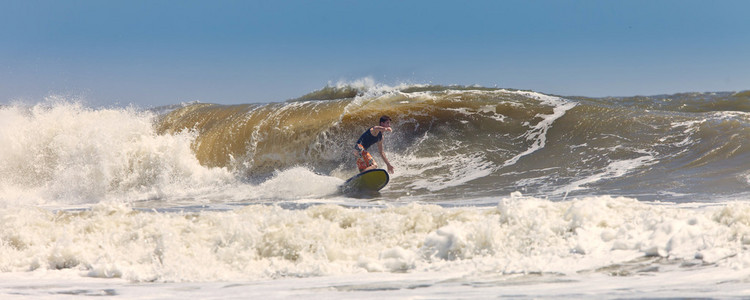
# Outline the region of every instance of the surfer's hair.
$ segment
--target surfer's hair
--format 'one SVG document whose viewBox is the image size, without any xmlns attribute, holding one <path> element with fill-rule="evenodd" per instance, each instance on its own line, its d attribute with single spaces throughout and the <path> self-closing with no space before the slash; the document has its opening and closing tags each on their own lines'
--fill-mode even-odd
<svg viewBox="0 0 750 300">
<path fill-rule="evenodd" d="M 381 123 L 389 121 L 391 121 L 391 118 L 389 116 L 385 115 L 383 115 L 382 117 L 381 115 L 379 122 Z"/>
</svg>

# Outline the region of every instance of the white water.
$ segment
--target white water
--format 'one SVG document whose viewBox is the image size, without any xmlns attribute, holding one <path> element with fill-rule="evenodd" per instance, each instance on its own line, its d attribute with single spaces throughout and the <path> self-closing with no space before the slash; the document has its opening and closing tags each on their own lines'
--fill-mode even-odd
<svg viewBox="0 0 750 300">
<path fill-rule="evenodd" d="M 593 197 L 555 202 L 515 194 L 498 200 L 497 206 L 482 208 L 449 208 L 415 203 L 399 206 L 345 208 L 338 205 L 314 205 L 304 209 L 290 210 L 268 205 L 252 205 L 224 211 L 170 212 L 138 211 L 121 204 L 97 204 L 87 211 L 54 212 L 30 207 L 4 208 L 0 214 L 0 268 L 5 278 L 17 278 L 3 283 L 5 293 L 37 295 L 68 290 L 68 280 L 90 291 L 101 290 L 102 278 L 114 278 L 111 283 L 118 294 L 138 294 L 153 282 L 163 282 L 153 287 L 169 297 L 184 295 L 182 289 L 193 286 L 221 292 L 224 286 L 240 283 L 231 290 L 255 294 L 257 285 L 271 293 L 282 289 L 291 294 L 332 296 L 350 290 L 373 297 L 380 294 L 410 295 L 412 288 L 423 287 L 429 293 L 472 293 L 517 291 L 517 284 L 540 284 L 540 291 L 523 295 L 550 295 L 565 285 L 579 286 L 591 281 L 604 285 L 586 290 L 612 296 L 620 292 L 604 288 L 622 286 L 623 282 L 655 288 L 645 277 L 658 276 L 678 294 L 693 295 L 695 285 L 710 296 L 723 295 L 713 285 L 721 283 L 743 292 L 740 283 L 745 282 L 750 274 L 750 204 L 735 203 L 698 207 L 680 207 L 673 205 L 644 204 L 629 198 Z M 299 282 L 309 289 L 296 289 Z"/>
<path fill-rule="evenodd" d="M 114 199 L 145 199 L 179 195 L 186 191 L 185 187 L 195 187 L 188 190 L 211 189 L 215 187 L 233 183 L 236 179 L 228 170 L 220 168 L 208 168 L 201 166 L 190 148 L 194 135 L 188 131 L 173 135 L 157 135 L 152 127 L 154 115 L 132 109 L 88 109 L 79 104 L 50 99 L 46 102 L 30 107 L 20 105 L 0 108 L 0 118 L 3 122 L 0 132 L 0 169 L 0 204 L 33 204 L 56 205 L 91 203 Z"/>
</svg>

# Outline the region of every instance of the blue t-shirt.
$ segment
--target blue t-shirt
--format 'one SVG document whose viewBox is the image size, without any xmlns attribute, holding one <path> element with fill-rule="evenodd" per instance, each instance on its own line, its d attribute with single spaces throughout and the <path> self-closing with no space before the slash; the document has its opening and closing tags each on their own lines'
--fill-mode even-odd
<svg viewBox="0 0 750 300">
<path fill-rule="evenodd" d="M 382 132 L 379 132 L 377 136 L 373 136 L 369 131 L 373 128 L 372 127 L 366 130 L 360 137 L 357 141 L 357 144 L 360 144 L 366 150 L 372 145 L 382 140 L 382 136 L 383 136 Z"/>
</svg>

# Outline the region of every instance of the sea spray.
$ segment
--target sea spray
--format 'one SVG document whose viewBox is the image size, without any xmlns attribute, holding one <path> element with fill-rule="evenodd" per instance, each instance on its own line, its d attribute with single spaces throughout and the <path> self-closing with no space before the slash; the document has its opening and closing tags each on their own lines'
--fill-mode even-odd
<svg viewBox="0 0 750 300">
<path fill-rule="evenodd" d="M 137 193 L 139 198 L 161 197 L 170 190 L 182 186 L 207 186 L 232 182 L 235 178 L 224 168 L 210 168 L 200 165 L 190 147 L 197 135 L 187 129 L 170 135 L 158 135 L 153 128 L 154 115 L 131 108 L 121 109 L 93 109 L 84 107 L 78 103 L 54 101 L 29 106 L 19 105 L 4 107 L 0 111 L 7 123 L 1 128 L 0 143 L 7 145 L 0 150 L 0 188 L 3 192 L 1 196 L 4 203 L 26 204 L 58 203 L 62 204 L 93 203 L 126 194 L 130 197 Z"/>
</svg>

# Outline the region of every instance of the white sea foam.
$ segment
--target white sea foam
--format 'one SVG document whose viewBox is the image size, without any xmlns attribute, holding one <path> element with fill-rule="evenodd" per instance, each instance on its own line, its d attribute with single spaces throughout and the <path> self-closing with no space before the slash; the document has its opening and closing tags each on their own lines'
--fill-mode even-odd
<svg viewBox="0 0 750 300">
<path fill-rule="evenodd" d="M 301 210 L 288 210 L 273 206 L 253 205 L 229 211 L 209 211 L 182 213 L 135 211 L 125 205 L 100 203 L 88 211 L 55 213 L 38 209 L 20 207 L 3 209 L 0 220 L 0 270 L 7 272 L 24 272 L 38 270 L 75 269 L 81 276 L 121 278 L 134 281 L 195 281 L 240 280 L 288 277 L 332 276 L 368 272 L 463 272 L 467 275 L 550 273 L 575 275 L 580 272 L 592 272 L 601 268 L 613 268 L 613 272 L 626 272 L 623 266 L 638 258 L 653 257 L 720 266 L 740 271 L 750 268 L 750 255 L 744 247 L 750 243 L 750 205 L 739 203 L 693 209 L 645 204 L 629 198 L 589 197 L 559 203 L 515 194 L 510 197 L 500 199 L 497 208 L 447 208 L 431 205 L 410 204 L 397 207 L 369 208 L 345 208 L 335 205 L 317 205 Z"/>
</svg>

